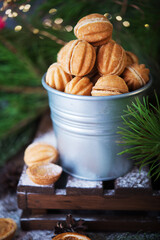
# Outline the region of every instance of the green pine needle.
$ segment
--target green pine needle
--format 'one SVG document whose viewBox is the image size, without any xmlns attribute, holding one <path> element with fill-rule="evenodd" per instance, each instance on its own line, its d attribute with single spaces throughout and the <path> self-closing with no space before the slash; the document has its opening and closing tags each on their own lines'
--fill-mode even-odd
<svg viewBox="0 0 160 240">
<path fill-rule="evenodd" d="M 122 138 L 122 145 L 126 146 L 126 149 L 119 153 L 119 155 L 127 153 L 130 154 L 130 159 L 134 160 L 136 164 L 140 165 L 140 169 L 148 164 L 149 168 L 149 176 L 156 176 L 156 179 L 160 177 L 160 106 L 157 94 L 155 92 L 156 106 L 149 103 L 148 97 L 143 97 L 142 103 L 138 98 L 133 102 L 131 106 L 127 106 L 127 110 L 124 111 L 126 115 L 122 116 L 123 122 L 124 127 L 119 127 L 120 131 L 118 131 Z"/>
</svg>

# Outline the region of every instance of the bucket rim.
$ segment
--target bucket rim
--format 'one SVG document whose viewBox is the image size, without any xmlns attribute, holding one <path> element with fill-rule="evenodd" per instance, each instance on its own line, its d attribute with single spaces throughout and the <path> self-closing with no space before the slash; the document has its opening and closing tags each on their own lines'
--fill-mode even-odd
<svg viewBox="0 0 160 240">
<path fill-rule="evenodd" d="M 45 89 L 49 92 L 54 94 L 57 95 L 67 98 L 81 100 L 95 101 L 96 100 L 100 101 L 117 99 L 121 99 L 135 96 L 135 97 L 141 93 L 144 92 L 150 88 L 153 82 L 151 74 L 149 76 L 149 80 L 146 85 L 138 89 L 128 93 L 118 94 L 120 95 L 106 96 L 86 96 L 70 94 L 57 90 L 51 87 L 46 83 L 45 79 L 46 73 L 45 73 L 42 78 L 42 84 Z"/>
</svg>

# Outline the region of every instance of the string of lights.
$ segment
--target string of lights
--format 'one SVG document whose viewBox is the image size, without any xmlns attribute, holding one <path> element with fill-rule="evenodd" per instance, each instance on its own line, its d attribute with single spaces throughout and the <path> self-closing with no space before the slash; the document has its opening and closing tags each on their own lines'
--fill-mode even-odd
<svg viewBox="0 0 160 240">
<path fill-rule="evenodd" d="M 1 7 L 0 11 L 4 13 L 3 18 L 4 21 L 7 21 L 7 18 L 14 18 L 18 17 L 19 14 L 18 11 L 21 11 L 21 13 L 26 13 L 30 11 L 31 7 L 30 0 L 27 1 L 27 4 L 23 4 L 17 7 L 16 2 L 16 0 L 8 0 L 3 2 L 3 6 Z M 71 32 L 73 29 L 74 28 L 70 25 L 63 26 L 64 21 L 62 18 L 58 17 L 53 20 L 51 18 L 47 18 L 43 20 L 42 24 L 43 24 L 45 28 L 52 28 L 55 30 L 60 29 L 64 31 Z M 120 15 L 116 15 L 115 18 L 118 22 L 122 22 L 122 25 L 127 28 L 131 25 L 130 21 L 126 20 L 123 20 L 123 17 Z M 56 8 L 52 8 L 47 12 L 52 16 L 56 15 L 57 11 L 57 9 Z M 33 34 L 39 34 L 43 35 L 43 32 L 38 29 L 33 27 L 32 30 Z M 23 28 L 23 26 L 18 24 L 14 27 L 14 31 L 17 32 L 21 31 Z M 103 14 L 110 20 L 113 17 L 108 13 Z M 148 29 L 150 26 L 150 24 L 145 22 L 144 27 Z M 45 33 L 45 36 L 50 37 L 51 37 L 50 33 L 49 35 Z M 55 39 L 54 37 L 51 38 Z M 131 6 L 134 7 L 136 6 Z"/>
<path fill-rule="evenodd" d="M 8 1 L 4 1 L 3 5 L 0 9 L 0 13 L 1 11 L 3 14 L 3 21 L 5 21 L 6 22 L 8 18 L 15 18 L 24 13 L 28 13 L 32 6 L 28 2 L 27 4 L 23 4 L 17 7 L 15 3 L 17 1 L 13 1 L 7 0 Z M 45 18 L 42 22 L 43 26 L 46 28 L 52 27 L 55 30 L 60 29 L 64 31 L 71 32 L 73 29 L 74 28 L 70 25 L 62 26 L 63 20 L 62 18 L 56 18 L 53 20 L 49 18 Z M 65 43 L 65 42 L 52 34 L 45 31 L 39 30 L 39 29 L 34 27 L 29 24 L 26 23 L 28 27 L 29 30 L 34 34 L 38 34 L 39 36 L 39 38 L 44 39 L 44 37 L 47 37 L 53 40 L 59 44 L 64 45 Z M 23 26 L 19 24 L 18 24 L 14 27 L 14 31 L 16 32 L 20 32 L 22 29 L 23 31 Z M 51 16 L 56 14 L 57 13 L 57 9 L 53 8 L 48 11 Z M 24 16 L 23 19 L 25 18 Z"/>
</svg>

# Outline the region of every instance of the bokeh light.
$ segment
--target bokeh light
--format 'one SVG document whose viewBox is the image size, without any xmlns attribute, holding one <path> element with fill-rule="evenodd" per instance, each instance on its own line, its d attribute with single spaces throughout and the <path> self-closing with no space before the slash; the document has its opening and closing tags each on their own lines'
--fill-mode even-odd
<svg viewBox="0 0 160 240">
<path fill-rule="evenodd" d="M 53 14 L 57 12 L 57 9 L 53 8 L 49 10 L 49 14 Z"/>
<path fill-rule="evenodd" d="M 118 21 L 122 21 L 122 17 L 120 16 L 116 16 L 116 20 Z"/>
<path fill-rule="evenodd" d="M 61 24 L 63 21 L 63 19 L 61 18 L 56 18 L 54 22 L 56 24 Z"/>
<path fill-rule="evenodd" d="M 31 31 L 35 34 L 38 34 L 39 33 L 39 29 L 35 28 Z"/>
<path fill-rule="evenodd" d="M 23 10 L 24 9 L 24 5 L 21 5 L 19 8 L 19 10 Z"/>
<path fill-rule="evenodd" d="M 129 27 L 130 26 L 130 22 L 128 21 L 124 21 L 123 24 L 124 27 Z"/>
<path fill-rule="evenodd" d="M 11 9 L 7 9 L 5 12 L 6 15 L 9 15 L 11 13 Z"/>
<path fill-rule="evenodd" d="M 70 25 L 67 25 L 65 28 L 67 32 L 71 32 L 73 29 L 74 28 Z"/>
<path fill-rule="evenodd" d="M 12 15 L 13 17 L 17 17 L 18 15 L 18 13 L 17 12 L 13 12 Z"/>
<path fill-rule="evenodd" d="M 151 26 L 149 24 L 145 24 L 144 26 L 145 28 L 149 28 Z"/>
<path fill-rule="evenodd" d="M 18 32 L 22 30 L 22 26 L 20 25 L 18 25 L 14 28 L 15 32 Z"/>
</svg>

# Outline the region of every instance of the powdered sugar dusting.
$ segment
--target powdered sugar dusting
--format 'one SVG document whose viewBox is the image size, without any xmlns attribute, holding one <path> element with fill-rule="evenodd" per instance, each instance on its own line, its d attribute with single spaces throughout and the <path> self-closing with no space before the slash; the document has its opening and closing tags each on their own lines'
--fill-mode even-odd
<svg viewBox="0 0 160 240">
<path fill-rule="evenodd" d="M 22 174 L 20 178 L 19 183 L 18 185 L 21 186 L 25 186 L 38 187 L 36 186 L 41 187 L 45 187 L 46 189 L 46 185 L 35 184 L 37 183 L 35 183 L 31 180 L 30 179 L 27 174 L 26 171 L 26 165 L 23 170 Z M 51 185 L 47 185 L 49 187 L 53 188 L 53 184 L 49 184 Z"/>
<path fill-rule="evenodd" d="M 139 169 L 136 167 L 134 167 L 131 171 L 124 176 L 122 177 L 117 178 L 116 183 L 116 188 L 150 188 L 151 186 L 150 178 L 148 177 L 148 173 L 147 168 L 143 168 L 140 172 Z"/>
<path fill-rule="evenodd" d="M 69 176 L 68 179 L 67 186 L 65 187 L 73 187 L 86 189 L 97 188 L 102 188 L 102 182 L 100 181 L 93 181 L 83 180 Z"/>
<path fill-rule="evenodd" d="M 104 193 L 105 196 L 111 196 L 115 195 L 115 190 L 113 189 L 107 189 L 109 190 L 105 190 Z"/>
<path fill-rule="evenodd" d="M 157 190 L 153 192 L 153 196 L 160 196 L 160 190 Z"/>
<path fill-rule="evenodd" d="M 66 189 L 56 189 L 55 194 L 56 195 L 66 195 Z"/>
<path fill-rule="evenodd" d="M 37 175 L 42 175 L 44 177 L 46 176 L 47 177 L 60 174 L 62 172 L 62 168 L 60 166 L 53 164 L 49 163 L 51 164 L 47 164 L 39 166 L 38 167 L 38 172 L 39 174 Z"/>
</svg>

